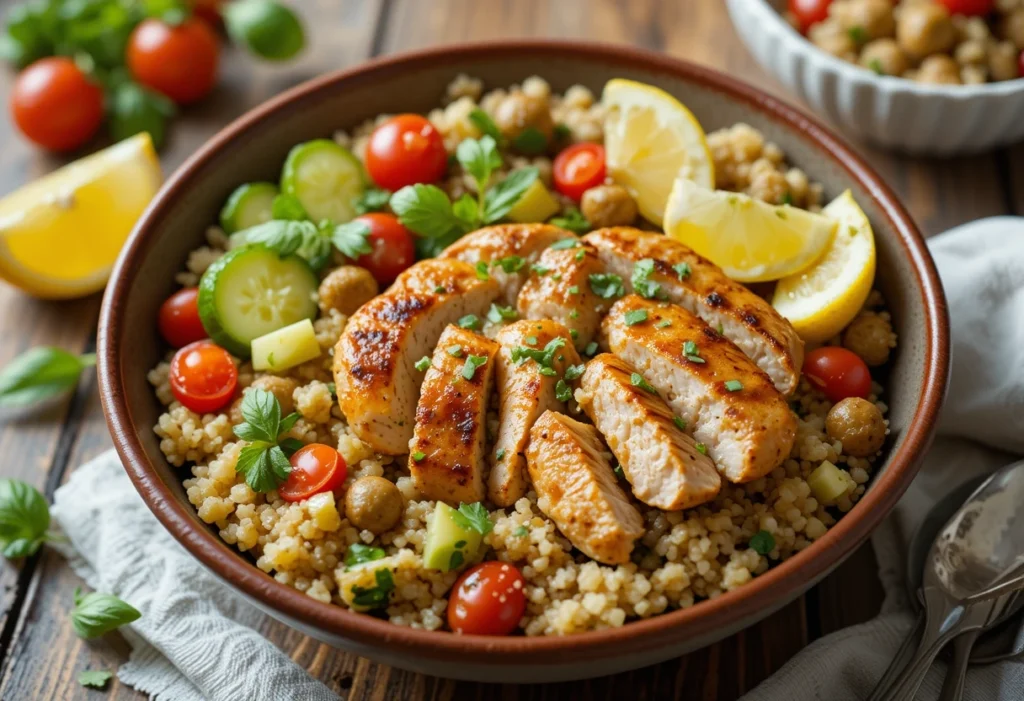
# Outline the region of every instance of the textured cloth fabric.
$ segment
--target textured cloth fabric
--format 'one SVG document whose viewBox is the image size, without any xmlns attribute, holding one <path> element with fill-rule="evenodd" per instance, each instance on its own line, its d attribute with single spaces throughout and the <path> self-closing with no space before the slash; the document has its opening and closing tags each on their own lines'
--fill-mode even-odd
<svg viewBox="0 0 1024 701">
<path fill-rule="evenodd" d="M 938 500 L 971 478 L 993 471 L 1024 454 L 1024 217 L 994 217 L 958 227 L 928 241 L 944 285 L 950 312 L 952 343 L 952 370 L 948 396 L 938 426 L 939 435 L 919 474 L 893 512 L 871 537 L 886 598 L 879 617 L 823 637 L 795 656 L 776 674 L 744 697 L 742 701 L 817 701 L 858 701 L 867 697 L 914 623 L 905 583 L 907 547 L 919 523 Z M 1024 698 L 1024 660 L 969 668 L 964 695 L 965 701 L 1019 701 Z M 933 666 L 916 698 L 923 700 L 936 699 L 946 670 L 940 661 Z"/>
<path fill-rule="evenodd" d="M 917 525 L 935 501 L 966 480 L 1009 462 L 1012 454 L 1024 454 L 1024 218 L 999 217 L 961 226 L 930 241 L 948 296 L 953 333 L 953 371 L 949 396 L 940 425 L 941 435 L 920 474 L 892 514 L 872 537 L 887 598 L 878 618 L 822 638 L 793 658 L 784 668 L 745 697 L 745 701 L 855 701 L 865 698 L 887 665 L 912 621 L 904 585 L 905 548 Z M 331 700 L 338 698 L 254 630 L 264 615 L 229 591 L 182 549 L 147 510 L 111 451 L 77 470 L 56 493 L 53 515 L 71 541 L 66 553 L 76 571 L 95 589 L 116 594 L 139 609 L 143 617 L 122 630 L 134 649 L 129 663 L 117 671 L 119 679 L 161 701 L 265 701 L 282 699 Z M 1008 663 L 970 670 L 965 698 L 971 701 L 1017 701 L 1024 698 L 1024 663 Z M 926 681 L 919 698 L 934 699 L 942 679 L 938 664 Z"/>
</svg>

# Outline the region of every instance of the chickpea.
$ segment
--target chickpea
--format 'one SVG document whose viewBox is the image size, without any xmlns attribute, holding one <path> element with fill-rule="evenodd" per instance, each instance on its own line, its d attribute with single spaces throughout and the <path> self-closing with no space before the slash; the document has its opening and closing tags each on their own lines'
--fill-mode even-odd
<svg viewBox="0 0 1024 701">
<path fill-rule="evenodd" d="M 868 457 L 878 452 L 884 443 L 887 427 L 881 412 L 874 403 L 858 397 L 851 397 L 842 400 L 833 406 L 827 414 L 825 423 L 826 431 L 830 438 L 841 441 L 844 454 L 856 457 Z"/>
<path fill-rule="evenodd" d="M 954 59 L 946 55 L 938 54 L 926 58 L 922 63 L 916 77 L 917 82 L 935 84 L 961 84 L 959 67 Z"/>
<path fill-rule="evenodd" d="M 843 333 L 843 346 L 857 355 L 869 366 L 876 367 L 884 364 L 888 360 L 892 343 L 892 326 L 885 318 L 874 312 L 863 312 L 854 319 Z"/>
<path fill-rule="evenodd" d="M 548 99 L 529 95 L 518 90 L 507 95 L 496 105 L 493 116 L 495 123 L 506 138 L 513 140 L 529 128 L 535 129 L 544 135 L 546 139 L 550 140 L 554 130 L 554 122 L 552 118 Z"/>
<path fill-rule="evenodd" d="M 1001 36 L 1007 40 L 1012 41 L 1018 50 L 1024 50 L 1024 7 L 1019 7 L 1003 18 L 1001 25 Z"/>
<path fill-rule="evenodd" d="M 916 3 L 901 9 L 896 24 L 896 37 L 901 48 L 913 58 L 921 58 L 934 54 L 949 51 L 956 41 L 956 31 L 948 11 L 941 4 L 923 3 Z"/>
<path fill-rule="evenodd" d="M 838 20 L 845 30 L 855 37 L 863 37 L 862 41 L 894 36 L 895 31 L 895 20 L 893 14 L 891 0 L 835 0 L 830 7 L 830 15 Z"/>
<path fill-rule="evenodd" d="M 883 75 L 900 76 L 908 69 L 909 64 L 906 56 L 896 41 L 890 38 L 881 38 L 868 43 L 863 49 L 859 61 L 860 65 L 875 71 Z"/>
<path fill-rule="evenodd" d="M 630 194 L 622 187 L 618 185 L 599 185 L 584 192 L 581 201 L 581 212 L 594 228 L 631 225 L 637 217 L 637 206 Z"/>
<path fill-rule="evenodd" d="M 1019 77 L 1019 53 L 1012 42 L 1004 41 L 990 46 L 988 56 L 988 66 L 992 80 L 996 81 L 1011 80 Z"/>
<path fill-rule="evenodd" d="M 850 34 L 838 21 L 831 18 L 811 26 L 807 36 L 812 43 L 828 53 L 845 60 L 855 61 L 857 47 Z"/>
<path fill-rule="evenodd" d="M 393 528 L 400 520 L 404 506 L 400 491 L 395 484 L 385 478 L 374 476 L 366 476 L 355 480 L 349 487 L 345 496 L 345 512 L 348 519 L 355 527 L 377 534 L 383 533 Z"/>
<path fill-rule="evenodd" d="M 267 391 L 274 395 L 280 404 L 282 416 L 288 415 L 294 411 L 294 407 L 293 394 L 298 385 L 297 381 L 293 379 L 271 375 L 264 375 L 254 380 L 251 386 L 257 388 Z"/>
<path fill-rule="evenodd" d="M 345 265 L 334 270 L 325 277 L 320 284 L 318 292 L 320 309 L 325 315 L 333 308 L 346 315 L 351 315 L 361 306 L 379 293 L 379 285 L 368 270 L 354 265 Z"/>
</svg>

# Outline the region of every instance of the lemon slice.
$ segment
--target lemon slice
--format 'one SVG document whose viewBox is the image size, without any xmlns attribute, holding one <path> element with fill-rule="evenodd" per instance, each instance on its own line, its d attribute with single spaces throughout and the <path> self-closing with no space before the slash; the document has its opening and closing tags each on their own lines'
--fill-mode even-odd
<svg viewBox="0 0 1024 701">
<path fill-rule="evenodd" d="M 612 79 L 605 86 L 601 100 L 606 108 L 605 129 L 605 146 L 608 172 L 614 181 L 626 188 L 636 201 L 641 214 L 652 223 L 661 224 L 673 181 L 680 177 L 689 179 L 706 188 L 713 188 L 715 183 L 713 161 L 702 127 L 692 113 L 670 94 L 652 86 L 624 79 Z"/>
<path fill-rule="evenodd" d="M 810 343 L 822 343 L 833 337 L 852 321 L 863 306 L 871 290 L 875 276 L 876 256 L 873 233 L 867 217 L 855 201 L 850 191 L 846 191 L 823 210 L 824 214 L 838 223 L 838 229 L 832 243 L 819 261 L 807 270 L 779 281 L 772 302 L 773 306 L 791 322 L 801 337 Z"/>
<path fill-rule="evenodd" d="M 665 215 L 665 232 L 721 267 L 731 278 L 745 282 L 754 282 L 774 280 L 796 273 L 808 267 L 823 253 L 832 238 L 836 225 L 831 219 L 786 205 L 775 206 L 739 193 L 706 189 L 680 177 L 673 187 Z"/>
<path fill-rule="evenodd" d="M 142 133 L 65 166 L 17 190 L 0 200 L 0 278 L 37 297 L 59 299 L 83 296 L 102 289 L 124 242 L 139 217 L 161 185 L 162 179 L 159 162 L 148 134 Z"/>
</svg>

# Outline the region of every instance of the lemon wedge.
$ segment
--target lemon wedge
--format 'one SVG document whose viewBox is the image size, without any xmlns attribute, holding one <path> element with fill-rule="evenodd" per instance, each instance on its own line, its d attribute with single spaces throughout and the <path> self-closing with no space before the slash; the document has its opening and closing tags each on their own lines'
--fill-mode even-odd
<svg viewBox="0 0 1024 701">
<path fill-rule="evenodd" d="M 722 268 L 729 277 L 744 282 L 756 282 L 774 280 L 796 273 L 810 266 L 826 249 L 836 228 L 835 222 L 823 216 L 786 205 L 775 206 L 739 193 L 707 189 L 681 177 L 674 184 L 666 211 L 664 227 L 666 234 L 685 244 Z"/>
<path fill-rule="evenodd" d="M 65 166 L 11 193 L 0 200 L 0 278 L 37 297 L 59 299 L 83 296 L 102 289 L 124 242 L 139 217 L 161 185 L 162 177 L 158 159 L 148 134 L 142 133 Z"/>
<path fill-rule="evenodd" d="M 838 228 L 833 241 L 820 260 L 807 270 L 778 281 L 772 302 L 773 306 L 791 322 L 801 337 L 810 343 L 822 343 L 833 337 L 850 323 L 863 306 L 871 290 L 875 276 L 876 256 L 873 233 L 868 218 L 857 204 L 850 191 L 846 191 L 823 209 L 823 214 L 837 222 Z"/>
<path fill-rule="evenodd" d="M 605 145 L 608 173 L 614 181 L 627 189 L 636 201 L 641 214 L 652 223 L 661 224 L 673 182 L 678 178 L 687 178 L 706 188 L 713 188 L 715 183 L 713 161 L 702 127 L 692 113 L 681 103 L 665 91 L 646 84 L 624 79 L 612 79 L 604 86 L 602 101 L 606 109 L 605 128 Z"/>
</svg>

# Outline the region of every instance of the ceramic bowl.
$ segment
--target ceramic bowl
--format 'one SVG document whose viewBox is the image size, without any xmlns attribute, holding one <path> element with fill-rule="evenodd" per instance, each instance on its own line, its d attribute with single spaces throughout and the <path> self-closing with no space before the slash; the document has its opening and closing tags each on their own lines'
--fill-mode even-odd
<svg viewBox="0 0 1024 701">
<path fill-rule="evenodd" d="M 198 561 L 235 591 L 272 616 L 322 641 L 393 666 L 441 676 L 495 682 L 539 682 L 600 676 L 652 664 L 710 644 L 769 615 L 811 587 L 858 547 L 893 506 L 910 482 L 929 441 L 946 385 L 948 350 L 946 308 L 937 275 L 919 232 L 897 199 L 870 168 L 817 122 L 751 87 L 713 71 L 659 55 L 626 48 L 557 41 L 511 41 L 443 47 L 381 59 L 307 82 L 243 116 L 214 137 L 172 176 L 137 225 L 117 265 L 104 300 L 99 337 L 100 385 L 111 432 L 127 472 L 152 512 Z M 173 279 L 230 192 L 241 182 L 275 178 L 291 145 L 355 125 L 382 112 L 427 111 L 439 102 L 449 81 L 462 72 L 482 78 L 487 86 L 508 86 L 534 74 L 544 76 L 558 92 L 580 82 L 598 93 L 609 78 L 624 77 L 659 85 L 685 101 L 708 130 L 743 121 L 759 128 L 834 196 L 849 187 L 875 225 L 879 256 L 878 283 L 888 300 L 901 342 L 892 362 L 889 400 L 892 438 L 887 456 L 861 502 L 815 544 L 739 589 L 688 608 L 613 629 L 562 637 L 477 637 L 410 629 L 320 602 L 275 581 L 201 523 L 180 484 L 183 472 L 166 463 L 152 429 L 161 411 L 145 375 L 165 354 L 154 324 L 160 304 L 175 288 Z"/>
<path fill-rule="evenodd" d="M 816 47 L 786 22 L 779 10 L 787 5 L 785 0 L 727 0 L 728 10 L 736 31 L 759 64 L 816 111 L 844 129 L 884 147 L 920 155 L 949 155 L 979 152 L 1024 139 L 1024 79 L 977 85 L 931 85 L 889 76 L 881 76 L 837 58 Z"/>
</svg>

